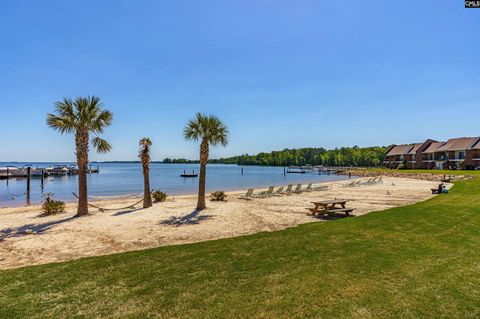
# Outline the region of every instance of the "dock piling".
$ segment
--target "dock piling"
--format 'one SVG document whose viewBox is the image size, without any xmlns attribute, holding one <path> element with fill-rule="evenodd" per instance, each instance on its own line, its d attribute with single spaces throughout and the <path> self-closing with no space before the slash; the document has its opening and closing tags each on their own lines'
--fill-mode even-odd
<svg viewBox="0 0 480 319">
<path fill-rule="evenodd" d="M 26 195 L 27 205 L 30 205 L 30 190 L 31 172 L 31 167 L 27 167 L 27 188 Z"/>
</svg>

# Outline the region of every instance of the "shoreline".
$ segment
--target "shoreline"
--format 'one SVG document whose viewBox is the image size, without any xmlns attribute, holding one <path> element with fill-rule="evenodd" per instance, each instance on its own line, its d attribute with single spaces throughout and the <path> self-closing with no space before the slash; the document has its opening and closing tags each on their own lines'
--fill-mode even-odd
<svg viewBox="0 0 480 319">
<path fill-rule="evenodd" d="M 119 208 L 133 204 L 133 200 L 118 199 L 114 200 L 98 200 L 95 204 L 109 210 L 101 212 L 91 207 L 89 217 L 73 218 L 76 212 L 76 204 L 67 204 L 66 213 L 44 217 L 39 217 L 42 208 L 38 205 L 27 207 L 0 209 L 2 224 L 0 230 L 0 269 L 4 269 L 76 259 L 84 257 L 102 255 L 163 246 L 182 244 L 275 231 L 313 222 L 329 222 L 327 218 L 314 217 L 306 212 L 312 201 L 327 200 L 338 198 L 348 199 L 347 207 L 355 209 L 352 215 L 359 216 L 375 211 L 416 203 L 434 197 L 429 189 L 439 185 L 434 182 L 404 178 L 396 178 L 384 177 L 384 183 L 354 187 L 343 187 L 348 181 L 321 183 L 328 186 L 328 190 L 251 200 L 247 201 L 238 198 L 244 191 L 228 192 L 227 202 L 207 202 L 208 209 L 200 212 L 195 211 L 196 195 L 171 196 L 166 202 L 156 203 L 150 208 L 144 209 L 138 204 L 135 209 Z"/>
<path fill-rule="evenodd" d="M 140 199 L 143 195 L 143 193 L 138 194 L 112 195 L 101 195 L 99 196 L 89 195 L 89 202 L 104 201 L 114 201 L 125 200 L 131 198 L 135 198 Z M 361 178 L 361 176 L 356 176 L 352 175 L 350 179 L 345 175 L 335 175 L 337 176 L 346 177 L 335 180 L 328 180 L 317 182 L 307 181 L 300 184 L 305 185 L 311 182 L 314 184 L 321 184 L 337 182 L 341 182 L 347 180 L 351 180 Z M 37 206 L 41 206 L 40 202 L 28 205 L 24 202 L 20 204 L 16 205 L 11 205 L 3 206 L 3 202 L 0 202 L 0 214 L 3 209 L 14 208 L 27 208 Z M 193 192 L 183 191 L 180 193 L 167 193 L 168 197 L 181 196 L 189 196 L 196 195 L 196 190 L 192 191 Z M 227 188 L 222 191 L 229 192 L 239 192 L 246 191 L 246 188 L 239 186 L 231 189 Z M 66 200 L 58 199 L 63 201 L 66 205 L 77 203 L 77 201 L 75 197 Z M 269 187 L 268 183 L 257 186 L 251 186 L 256 190 L 262 190 Z M 275 185 L 275 189 L 276 187 L 289 185 L 287 184 L 282 184 L 280 185 Z M 295 185 L 299 183 L 295 182 L 291 183 Z M 208 191 L 207 194 L 208 195 L 213 191 Z M 22 196 L 22 201 L 26 200 Z M 224 165 L 222 164 L 215 164 L 218 165 Z M 160 187 L 159 190 L 163 190 Z M 93 198 L 98 197 L 100 198 Z"/>
</svg>

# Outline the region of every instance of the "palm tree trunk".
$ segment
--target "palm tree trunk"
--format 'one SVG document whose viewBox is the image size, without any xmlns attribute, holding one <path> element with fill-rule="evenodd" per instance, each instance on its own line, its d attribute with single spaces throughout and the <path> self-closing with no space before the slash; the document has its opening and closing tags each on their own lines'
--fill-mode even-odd
<svg viewBox="0 0 480 319">
<path fill-rule="evenodd" d="M 78 169 L 78 176 L 79 188 L 78 186 L 79 196 L 78 207 L 76 216 L 78 217 L 88 215 L 88 199 L 87 182 L 87 178 L 88 160 L 89 136 L 87 131 L 78 131 L 76 134 L 76 153 Z"/>
<path fill-rule="evenodd" d="M 152 207 L 152 202 L 150 186 L 149 175 L 149 171 L 148 162 L 147 164 L 143 164 L 144 185 L 144 193 L 143 208 L 147 208 Z"/>
<path fill-rule="evenodd" d="M 206 209 L 205 197 L 206 179 L 206 167 L 208 159 L 209 153 L 209 146 L 208 141 L 204 140 L 202 140 L 200 147 L 200 166 L 199 187 L 197 205 L 196 211 L 197 210 L 201 210 Z"/>
</svg>

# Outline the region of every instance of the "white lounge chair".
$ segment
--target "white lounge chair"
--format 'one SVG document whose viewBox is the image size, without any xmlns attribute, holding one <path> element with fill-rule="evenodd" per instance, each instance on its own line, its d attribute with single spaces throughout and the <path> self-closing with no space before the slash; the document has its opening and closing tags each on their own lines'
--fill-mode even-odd
<svg viewBox="0 0 480 319">
<path fill-rule="evenodd" d="M 253 189 L 248 189 L 245 195 L 241 195 L 237 198 L 247 200 L 252 200 L 253 198 L 252 194 L 253 196 L 254 189 L 252 188 Z"/>
</svg>

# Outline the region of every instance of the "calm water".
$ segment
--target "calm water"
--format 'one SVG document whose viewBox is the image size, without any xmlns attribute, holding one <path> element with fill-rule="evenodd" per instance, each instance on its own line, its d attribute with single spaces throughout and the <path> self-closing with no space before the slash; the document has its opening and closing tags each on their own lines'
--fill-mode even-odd
<svg viewBox="0 0 480 319">
<path fill-rule="evenodd" d="M 241 175 L 241 167 L 236 165 L 211 165 L 207 166 L 207 192 L 218 190 L 237 190 L 241 189 L 266 187 L 270 185 L 284 185 L 288 183 L 322 182 L 346 179 L 344 176 L 328 175 L 319 175 L 315 173 L 299 174 L 288 174 L 284 176 L 282 167 L 243 166 L 245 174 Z M 101 173 L 88 175 L 89 196 L 114 196 L 137 195 L 143 193 L 143 177 L 140 163 L 98 163 Z M 172 195 L 185 194 L 192 194 L 196 192 L 198 185 L 198 178 L 181 178 L 180 174 L 185 170 L 190 173 L 192 170 L 199 171 L 199 164 L 151 164 L 150 171 L 151 187 L 160 189 Z M 43 190 L 40 177 L 32 177 L 30 201 L 33 204 L 41 202 L 43 193 L 50 192 L 55 193 L 55 198 L 70 201 L 74 199 L 72 192 L 77 192 L 78 183 L 77 176 L 66 176 L 62 177 L 46 177 Z M 26 178 L 18 179 L 0 180 L 0 207 L 26 205 Z M 70 163 L 27 163 L 40 167 L 45 167 L 56 164 L 72 164 Z M 0 162 L 0 166 L 21 166 L 25 163 L 10 163 Z"/>
</svg>

